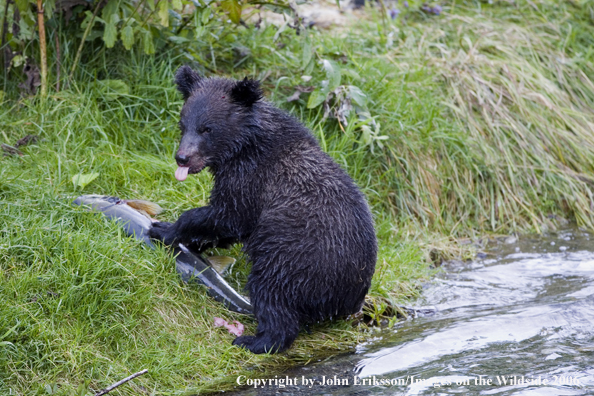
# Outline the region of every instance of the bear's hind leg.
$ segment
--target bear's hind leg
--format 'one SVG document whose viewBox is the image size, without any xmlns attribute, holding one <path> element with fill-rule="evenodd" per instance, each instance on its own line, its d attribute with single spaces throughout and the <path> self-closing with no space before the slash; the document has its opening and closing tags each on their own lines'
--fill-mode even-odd
<svg viewBox="0 0 594 396">
<path fill-rule="evenodd" d="M 241 336 L 236 338 L 233 342 L 234 345 L 247 349 L 256 354 L 281 352 L 289 348 L 299 333 L 299 322 L 297 318 L 277 311 L 277 312 L 267 314 L 272 316 L 263 317 L 263 315 L 255 314 L 258 321 L 257 331 L 255 336 Z"/>
</svg>

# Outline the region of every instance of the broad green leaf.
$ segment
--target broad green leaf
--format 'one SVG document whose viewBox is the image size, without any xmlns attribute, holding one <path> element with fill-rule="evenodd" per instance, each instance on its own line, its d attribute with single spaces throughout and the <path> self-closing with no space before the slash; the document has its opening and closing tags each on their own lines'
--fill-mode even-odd
<svg viewBox="0 0 594 396">
<path fill-rule="evenodd" d="M 178 36 L 172 36 L 168 38 L 168 39 L 174 43 L 178 44 L 185 43 L 189 41 L 191 41 L 190 40 L 184 37 Z"/>
<path fill-rule="evenodd" d="M 15 0 L 15 3 L 17 7 L 21 13 L 25 13 L 28 10 L 29 6 L 29 1 L 27 0 Z M 5 5 L 1 6 L 4 7 L 4 6 Z M 5 0 L 7 1 L 9 0 Z"/>
<path fill-rule="evenodd" d="M 342 69 L 340 74 L 348 76 L 356 80 L 361 80 L 361 76 L 355 71 L 347 68 L 348 69 Z"/>
<path fill-rule="evenodd" d="M 364 107 L 367 105 L 367 99 L 368 101 L 367 95 L 364 94 L 361 89 L 356 86 L 349 85 L 348 87 L 350 96 L 359 106 Z"/>
<path fill-rule="evenodd" d="M 326 73 L 328 80 L 328 90 L 331 91 L 335 90 L 340 84 L 341 80 L 341 73 L 340 66 L 334 61 L 324 59 L 322 61 L 322 65 Z"/>
<path fill-rule="evenodd" d="M 148 6 L 151 11 L 155 11 L 155 1 L 157 0 L 147 0 L 146 2 Z"/>
<path fill-rule="evenodd" d="M 313 71 L 315 66 L 315 62 L 313 58 L 312 58 L 308 64 L 304 69 L 303 73 L 306 75 L 311 75 Z"/>
<path fill-rule="evenodd" d="M 128 25 L 129 26 L 124 27 L 121 32 L 121 38 L 124 46 L 127 50 L 131 49 L 134 43 L 134 32 L 132 26 Z"/>
<path fill-rule="evenodd" d="M 159 9 L 158 13 L 160 20 L 160 24 L 165 27 L 169 27 L 169 5 L 167 0 L 161 0 L 159 4 Z"/>
<path fill-rule="evenodd" d="M 81 28 L 83 31 L 87 28 L 88 24 L 92 21 L 90 20 L 93 19 L 93 26 L 98 22 L 100 23 L 104 23 L 105 25 L 105 21 L 101 18 L 97 16 L 96 15 L 94 19 L 91 11 L 85 11 L 85 17 L 81 24 Z"/>
<path fill-rule="evenodd" d="M 206 28 L 203 26 L 196 26 L 195 31 L 195 38 L 198 39 L 202 37 L 206 31 Z"/>
<path fill-rule="evenodd" d="M 105 86 L 108 90 L 118 94 L 128 94 L 129 92 L 129 87 L 124 81 L 117 79 L 111 79 L 109 80 L 101 80 L 100 83 Z"/>
<path fill-rule="evenodd" d="M 104 94 L 104 99 L 108 101 L 114 100 L 123 95 L 129 94 L 130 87 L 123 81 L 116 79 L 110 79 L 108 80 L 104 80 L 98 81 L 101 85 L 101 90 Z"/>
<path fill-rule="evenodd" d="M 119 0 L 110 0 L 105 6 L 102 10 L 102 18 L 107 21 L 111 20 L 110 19 L 110 16 L 116 13 L 117 13 L 119 6 Z"/>
<path fill-rule="evenodd" d="M 112 48 L 117 40 L 117 30 L 116 25 L 119 20 L 119 16 L 116 14 L 112 14 L 105 26 L 104 34 L 103 39 L 107 48 Z"/>
<path fill-rule="evenodd" d="M 305 69 L 308 65 L 312 58 L 312 50 L 311 43 L 309 38 L 306 38 L 304 41 L 302 53 L 302 62 L 301 69 Z"/>
<path fill-rule="evenodd" d="M 14 67 L 19 67 L 26 62 L 26 57 L 21 55 L 17 55 L 13 57 L 11 61 L 11 65 Z"/>
<path fill-rule="evenodd" d="M 145 54 L 150 55 L 155 53 L 155 49 L 154 45 L 153 38 L 150 31 L 149 30 L 145 30 L 143 36 L 143 47 Z"/>
<path fill-rule="evenodd" d="M 27 40 L 33 40 L 34 35 L 36 35 L 37 31 L 37 24 L 38 20 L 37 15 L 34 15 L 33 9 L 29 7 L 24 13 L 21 13 L 21 22 L 24 22 L 24 24 L 21 24 L 21 32 L 19 37 L 13 37 L 13 40 L 16 40 L 15 43 L 20 42 L 19 38 Z M 2 4 L 2 0 L 0 0 L 0 4 Z"/>
<path fill-rule="evenodd" d="M 177 10 L 181 10 L 183 6 L 181 0 L 171 0 L 171 8 Z"/>
<path fill-rule="evenodd" d="M 363 125 L 362 127 L 361 125 L 362 135 L 361 137 L 364 143 L 364 144 L 368 145 L 372 143 L 372 137 L 371 139 L 372 132 L 369 126 L 365 125 Z"/>
<path fill-rule="evenodd" d="M 200 16 L 200 11 L 198 11 L 194 13 L 194 18 L 195 34 L 195 38 L 201 38 L 205 31 L 205 29 L 200 20 L 201 14 Z"/>
<path fill-rule="evenodd" d="M 72 181 L 75 187 L 76 188 L 81 187 L 79 188 L 83 189 L 94 180 L 99 176 L 99 173 L 90 173 L 88 174 L 78 174 L 74 176 L 73 175 Z"/>
<path fill-rule="evenodd" d="M 53 16 L 56 6 L 55 7 L 56 0 L 44 0 L 43 3 L 44 12 L 46 20 L 47 19 L 51 19 Z"/>
<path fill-rule="evenodd" d="M 201 12 L 201 21 L 203 25 L 206 25 L 210 19 L 211 13 L 211 9 L 208 7 Z"/>
<path fill-rule="evenodd" d="M 307 108 L 311 109 L 316 107 L 323 103 L 325 101 L 326 97 L 326 93 L 320 90 L 315 90 L 310 94 L 307 105 Z"/>
<path fill-rule="evenodd" d="M 221 2 L 221 6 L 229 15 L 229 17 L 234 24 L 239 24 L 241 16 L 242 10 L 242 6 L 238 0 L 224 0 Z"/>
</svg>

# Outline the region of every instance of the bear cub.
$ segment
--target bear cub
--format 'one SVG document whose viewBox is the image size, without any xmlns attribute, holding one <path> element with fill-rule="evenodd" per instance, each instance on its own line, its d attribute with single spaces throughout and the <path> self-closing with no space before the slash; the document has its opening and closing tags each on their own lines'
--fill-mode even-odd
<svg viewBox="0 0 594 396">
<path fill-rule="evenodd" d="M 280 352 L 289 348 L 297 336 L 301 325 L 355 313 L 361 309 L 375 269 L 377 245 L 371 213 L 364 197 L 350 177 L 322 150 L 311 132 L 293 117 L 264 100 L 258 82 L 247 78 L 241 81 L 202 77 L 186 65 L 176 72 L 175 82 L 184 99 L 179 125 L 182 133 L 180 145 L 175 157 L 178 165 L 175 176 L 180 182 L 208 167 L 214 178 L 209 205 L 185 211 L 175 223 L 155 222 L 149 236 L 168 245 L 181 243 L 199 252 L 211 247 L 224 247 L 239 241 L 252 264 L 247 287 L 258 325 L 256 336 L 239 336 L 232 343 L 256 353 Z"/>
</svg>

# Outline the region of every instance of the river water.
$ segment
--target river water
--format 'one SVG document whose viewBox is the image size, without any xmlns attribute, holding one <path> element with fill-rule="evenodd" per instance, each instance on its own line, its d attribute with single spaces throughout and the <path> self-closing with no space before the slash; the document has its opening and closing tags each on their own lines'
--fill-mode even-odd
<svg viewBox="0 0 594 396">
<path fill-rule="evenodd" d="M 518 241 L 500 246 L 482 259 L 471 262 L 450 262 L 444 264 L 442 273 L 425 287 L 423 300 L 418 302 L 419 312 L 431 312 L 399 323 L 394 328 L 378 331 L 376 337 L 357 347 L 355 352 L 303 367 L 299 367 L 266 379 L 273 381 L 271 386 L 243 388 L 239 394 L 380 395 L 594 395 L 594 244 L 593 235 L 580 231 L 570 231 L 537 238 L 522 238 Z M 244 383 L 255 378 L 240 378 Z"/>
</svg>

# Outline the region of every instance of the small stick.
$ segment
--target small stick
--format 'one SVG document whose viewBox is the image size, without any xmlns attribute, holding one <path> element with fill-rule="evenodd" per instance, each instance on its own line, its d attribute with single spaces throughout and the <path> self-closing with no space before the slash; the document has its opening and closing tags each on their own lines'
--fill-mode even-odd
<svg viewBox="0 0 594 396">
<path fill-rule="evenodd" d="M 95 394 L 95 396 L 102 396 L 108 393 L 114 389 L 127 382 L 139 376 L 148 372 L 148 369 L 143 369 L 145 370 L 140 371 L 125 378 L 111 385 Z"/>
</svg>

